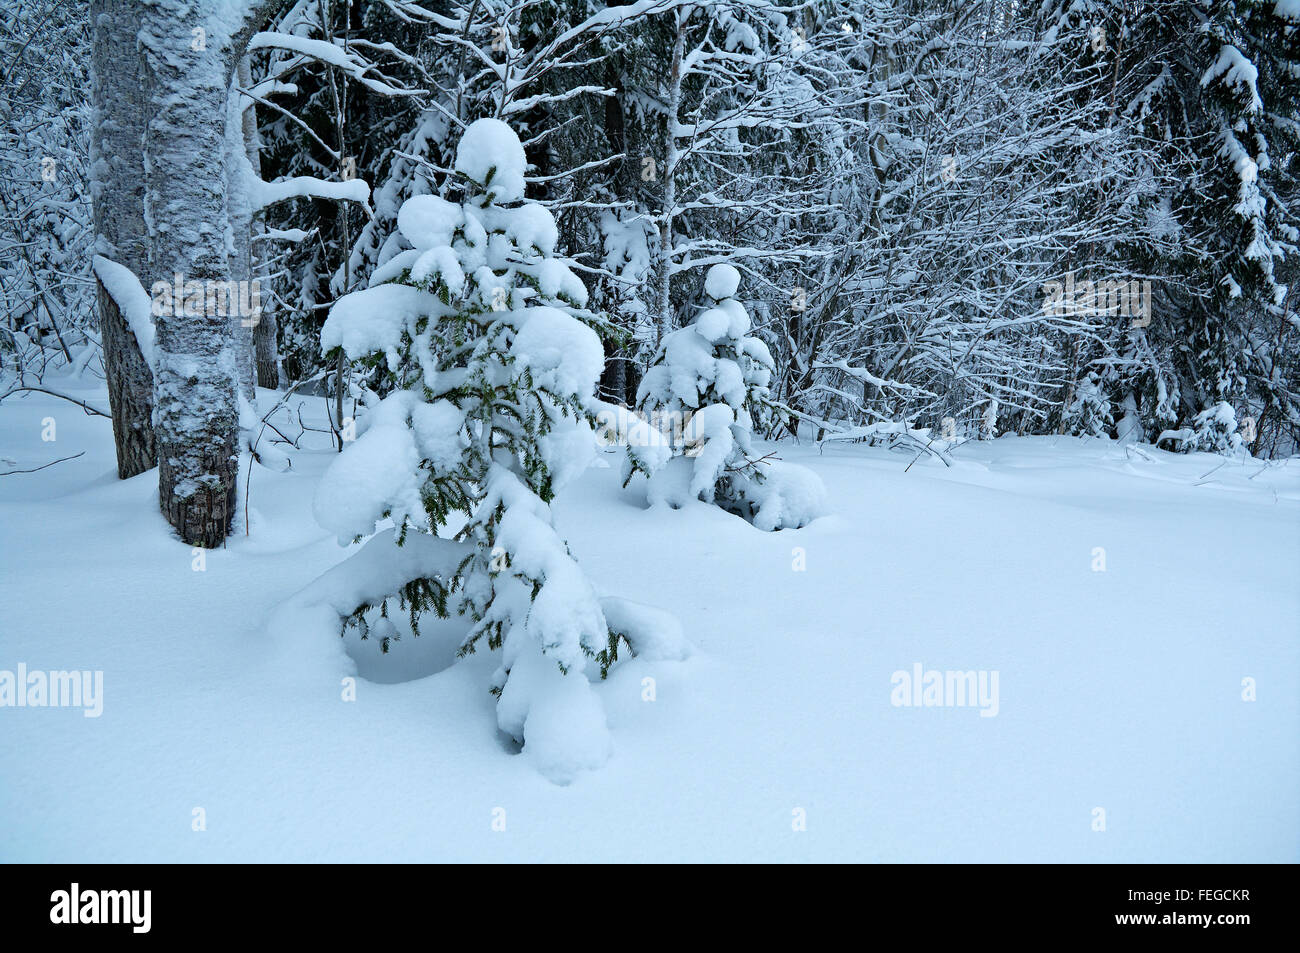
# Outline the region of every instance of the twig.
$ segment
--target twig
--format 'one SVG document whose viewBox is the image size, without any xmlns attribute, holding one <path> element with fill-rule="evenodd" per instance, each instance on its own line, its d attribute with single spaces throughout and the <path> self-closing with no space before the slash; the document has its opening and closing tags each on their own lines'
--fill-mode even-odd
<svg viewBox="0 0 1300 953">
<path fill-rule="evenodd" d="M 931 437 L 929 441 L 925 445 L 916 455 L 904 470 L 904 474 L 908 472 L 913 464 L 918 461 L 924 453 L 928 451 L 935 438 Z"/>
<path fill-rule="evenodd" d="M 1210 476 L 1229 462 L 1226 458 L 1224 461 L 1200 477 L 1198 481 L 1193 485 L 1197 486 L 1202 485 L 1207 482 L 1206 478 Z"/>
<path fill-rule="evenodd" d="M 752 460 L 747 460 L 746 463 L 738 467 L 727 467 L 724 472 L 742 472 L 748 469 L 756 468 L 758 464 L 762 463 L 772 458 L 779 460 L 780 458 L 775 456 L 777 451 L 773 451 L 759 458 Z"/>
<path fill-rule="evenodd" d="M 1 400 L 13 393 L 25 391 L 38 392 L 61 398 L 79 404 L 88 415 L 98 415 L 111 419 L 111 415 L 90 406 L 83 401 L 61 393 L 40 387 L 22 385 L 13 387 L 0 397 Z"/>
<path fill-rule="evenodd" d="M 17 469 L 8 471 L 0 472 L 0 476 L 4 476 L 21 473 L 30 473 L 45 469 L 58 463 L 77 458 L 84 455 L 84 451 L 62 458 L 32 469 Z"/>
</svg>

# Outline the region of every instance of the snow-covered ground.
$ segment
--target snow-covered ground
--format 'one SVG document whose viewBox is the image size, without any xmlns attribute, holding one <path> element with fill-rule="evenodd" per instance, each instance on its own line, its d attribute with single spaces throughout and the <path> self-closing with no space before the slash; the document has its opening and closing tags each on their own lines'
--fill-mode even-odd
<svg viewBox="0 0 1300 953">
<path fill-rule="evenodd" d="M 207 554 L 203 572 L 158 515 L 156 473 L 117 481 L 109 423 L 59 399 L 36 394 L 0 404 L 0 471 L 26 469 L 84 450 L 85 455 L 36 472 L 0 476 L 0 670 L 102 670 L 102 716 L 55 708 L 0 708 L 0 861 L 445 860 L 1300 861 L 1300 463 L 1228 462 L 1071 438 L 1003 438 L 956 448 L 952 465 L 861 446 L 779 445 L 780 457 L 812 467 L 826 482 L 832 514 L 801 530 L 765 533 L 710 506 L 650 510 L 618 485 L 618 466 L 591 469 L 560 497 L 557 525 L 601 593 L 672 609 L 697 651 L 684 662 L 623 661 L 599 687 L 616 747 L 609 764 L 562 787 L 543 778 L 498 731 L 488 680 L 497 660 L 486 652 L 455 662 L 456 625 L 432 625 L 382 658 L 374 641 L 348 643 L 359 669 L 355 699 L 275 646 L 267 628 L 273 609 L 349 553 L 312 520 L 312 491 L 333 454 L 311 433 L 286 474 L 253 468 L 248 535 L 242 510 L 229 548 Z M 925 669 L 997 673 L 997 708 L 899 706 L 894 673 Z"/>
</svg>

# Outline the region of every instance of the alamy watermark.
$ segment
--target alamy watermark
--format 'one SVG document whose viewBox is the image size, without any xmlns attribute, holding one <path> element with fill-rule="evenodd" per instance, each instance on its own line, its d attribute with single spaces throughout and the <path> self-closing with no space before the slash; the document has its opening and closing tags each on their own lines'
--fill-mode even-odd
<svg viewBox="0 0 1300 953">
<path fill-rule="evenodd" d="M 240 317 L 242 327 L 253 327 L 259 322 L 261 314 L 261 284 L 259 279 L 233 281 L 187 280 L 177 272 L 171 281 L 162 280 L 154 282 L 150 290 L 153 316 L 167 315 L 178 317 Z"/>
<path fill-rule="evenodd" d="M 895 707 L 978 707 L 980 717 L 995 717 L 999 711 L 999 671 L 926 670 L 921 662 L 915 662 L 911 671 L 897 670 L 891 675 L 891 704 Z"/>
<path fill-rule="evenodd" d="M 1151 282 L 1147 280 L 1076 280 L 1073 271 L 1065 273 L 1064 281 L 1047 281 L 1041 286 L 1044 295 L 1043 314 L 1051 316 L 1071 316 L 1104 315 L 1129 317 L 1133 319 L 1131 328 L 1147 327 L 1151 322 Z"/>
<path fill-rule="evenodd" d="M 656 409 L 648 412 L 619 406 L 605 408 L 596 413 L 596 443 L 602 447 L 618 446 L 643 447 L 655 444 L 665 444 L 690 456 L 697 456 L 702 450 L 709 434 L 703 432 L 694 411 Z"/>
<path fill-rule="evenodd" d="M 151 890 L 103 890 L 83 889 L 79 883 L 73 882 L 68 890 L 56 890 L 51 895 L 50 923 L 58 925 L 73 925 L 84 924 L 95 925 L 114 924 L 129 925 L 136 934 L 148 933 L 151 928 Z"/>
<path fill-rule="evenodd" d="M 85 718 L 98 718 L 103 712 L 103 671 L 28 671 L 26 663 L 18 663 L 16 671 L 0 669 L 0 708 L 47 707 L 82 708 Z"/>
</svg>

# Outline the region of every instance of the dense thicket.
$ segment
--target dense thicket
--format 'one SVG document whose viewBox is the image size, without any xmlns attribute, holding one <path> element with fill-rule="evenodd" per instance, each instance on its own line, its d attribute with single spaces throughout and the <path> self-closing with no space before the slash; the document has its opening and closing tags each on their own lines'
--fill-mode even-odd
<svg viewBox="0 0 1300 953">
<path fill-rule="evenodd" d="M 588 309 L 609 317 L 602 396 L 629 405 L 665 336 L 695 319 L 709 266 L 726 262 L 744 273 L 740 300 L 773 358 L 770 431 L 882 433 L 901 424 L 957 436 L 978 431 L 1104 435 L 1178 448 L 1244 446 L 1261 457 L 1294 454 L 1300 434 L 1300 324 L 1294 293 L 1300 238 L 1300 5 L 1290 0 L 1041 0 L 856 0 L 591 3 L 583 0 L 304 0 L 280 5 L 234 82 L 253 97 L 256 134 L 247 137 L 260 179 L 362 180 L 372 187 L 366 203 L 320 188 L 254 209 L 253 265 L 265 279 L 260 382 L 285 385 L 320 374 L 322 387 L 351 396 L 388 386 L 372 369 L 321 351 L 319 332 L 331 303 L 359 288 L 400 249 L 396 212 L 412 195 L 447 195 L 453 146 L 473 119 L 503 118 L 526 144 L 532 194 L 552 210 L 560 232 L 556 253 L 572 259 L 589 292 Z M 0 66 L 4 67 L 0 349 L 7 369 L 29 380 L 55 361 L 103 372 L 90 266 L 87 81 L 90 28 L 79 6 L 37 1 L 0 10 Z"/>
</svg>

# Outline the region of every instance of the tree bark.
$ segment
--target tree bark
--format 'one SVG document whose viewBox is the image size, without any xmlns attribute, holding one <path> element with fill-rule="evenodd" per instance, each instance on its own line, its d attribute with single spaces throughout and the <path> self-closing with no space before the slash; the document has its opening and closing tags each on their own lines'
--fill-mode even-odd
<svg viewBox="0 0 1300 953">
<path fill-rule="evenodd" d="M 149 279 L 171 280 L 174 275 L 189 288 L 174 288 L 175 307 L 156 315 L 157 371 L 155 386 L 160 509 L 185 543 L 210 548 L 220 544 L 227 535 L 235 506 L 238 465 L 238 348 L 231 316 L 207 305 L 206 296 L 196 302 L 190 289 L 204 289 L 208 282 L 229 282 L 230 272 L 225 248 L 226 218 L 225 121 L 228 85 L 219 36 L 207 35 L 198 43 L 191 29 L 208 24 L 177 16 L 177 8 L 164 0 L 146 0 L 140 33 L 146 105 L 146 141 L 145 208 L 150 230 Z"/>
<path fill-rule="evenodd" d="M 241 384 L 241 355 L 246 358 L 251 379 L 252 346 L 241 348 L 240 317 L 228 308 L 214 307 L 205 291 L 213 285 L 230 289 L 231 265 L 225 245 L 230 222 L 227 140 L 227 115 L 232 77 L 252 35 L 285 6 L 287 0 L 254 0 L 224 10 L 240 14 L 232 27 L 230 17 L 175 0 L 131 0 L 141 8 L 139 37 L 144 129 L 144 206 L 149 248 L 146 287 L 159 278 L 173 283 L 173 308 L 156 315 L 155 421 L 159 464 L 159 500 L 162 513 L 186 543 L 209 548 L 220 544 L 229 533 L 238 479 L 238 395 Z"/>
<path fill-rule="evenodd" d="M 138 62 L 137 37 L 140 25 L 140 7 L 110 0 L 93 0 L 89 8 L 93 35 L 92 70 L 92 95 L 95 111 L 91 145 L 92 197 L 97 253 L 118 262 L 143 280 L 147 267 L 148 246 L 144 214 L 143 105 L 138 74 L 130 67 Z M 135 338 L 113 299 L 101 285 L 97 293 L 104 366 L 113 426 L 119 478 L 126 479 L 156 466 L 156 439 L 153 422 L 153 376 Z"/>
<path fill-rule="evenodd" d="M 686 23 L 692 12 L 688 9 L 674 11 L 674 42 L 668 80 L 668 99 L 666 121 L 666 139 L 663 171 L 662 204 L 659 219 L 660 238 L 655 283 L 655 295 L 657 330 L 656 344 L 661 343 L 674 328 L 671 300 L 671 281 L 674 263 L 672 254 L 674 225 L 676 209 L 676 180 L 680 158 L 677 144 L 682 96 L 682 76 Z"/>
<path fill-rule="evenodd" d="M 253 331 L 257 386 L 269 389 L 278 389 L 280 385 L 279 359 L 277 342 L 278 326 L 275 310 L 264 298 L 263 307 Z M 253 234 L 250 240 L 251 271 L 253 279 L 259 282 L 263 293 L 269 295 L 269 269 L 265 256 L 267 247 L 264 241 L 252 241 L 266 232 L 261 218 L 254 218 Z M 241 114 L 244 141 L 250 167 L 254 175 L 261 176 L 260 148 L 261 143 L 258 135 L 255 106 L 249 105 Z M 252 84 L 248 57 L 240 60 L 240 85 L 249 89 Z"/>
<path fill-rule="evenodd" d="M 239 81 L 228 90 L 225 132 L 226 202 L 230 236 L 228 250 L 230 277 L 235 283 L 250 283 L 253 278 L 251 242 L 253 223 L 253 214 L 249 194 L 244 98 L 235 90 L 238 85 L 251 85 L 246 55 L 240 59 L 237 74 Z M 231 307 L 231 327 L 235 337 L 237 378 L 240 394 L 252 404 L 255 399 L 254 338 L 256 325 L 260 320 L 261 314 L 246 314 Z M 240 298 L 246 299 L 241 291 Z"/>
</svg>

